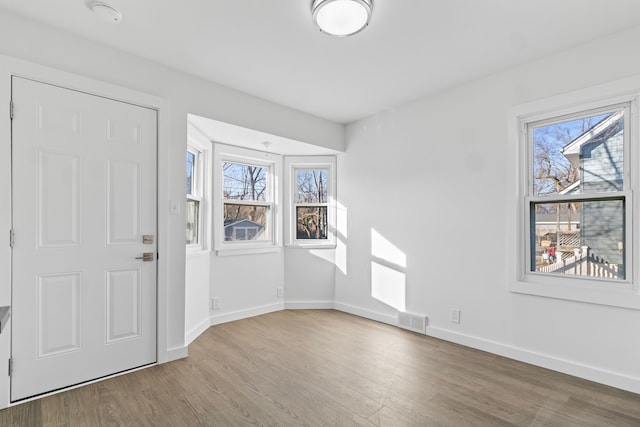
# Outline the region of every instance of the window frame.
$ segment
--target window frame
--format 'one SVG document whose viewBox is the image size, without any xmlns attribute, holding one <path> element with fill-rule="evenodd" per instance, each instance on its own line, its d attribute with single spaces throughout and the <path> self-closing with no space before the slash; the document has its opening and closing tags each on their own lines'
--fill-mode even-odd
<svg viewBox="0 0 640 427">
<path fill-rule="evenodd" d="M 303 156 L 285 156 L 285 168 L 287 172 L 285 182 L 285 203 L 287 207 L 285 239 L 287 247 L 294 248 L 317 249 L 331 249 L 336 247 L 336 220 L 337 216 L 336 209 L 336 171 L 337 157 L 332 155 L 319 156 L 311 155 Z M 315 169 L 327 169 L 327 203 L 296 203 L 297 185 L 297 170 L 312 170 Z M 296 207 L 313 207 L 316 206 L 327 206 L 327 239 L 296 239 L 297 220 Z"/>
<path fill-rule="evenodd" d="M 217 256 L 249 254 L 278 251 L 282 244 L 280 220 L 281 191 L 278 189 L 282 174 L 282 156 L 271 153 L 219 143 L 214 143 L 213 185 L 214 213 L 213 217 L 214 239 L 214 250 Z M 249 206 L 264 206 L 268 207 L 267 221 L 265 226 L 270 235 L 268 240 L 258 241 L 225 241 L 224 210 L 225 204 L 237 204 Z M 225 162 L 264 167 L 267 169 L 266 174 L 266 201 L 259 201 L 225 199 L 223 190 L 224 182 L 223 162 Z"/>
<path fill-rule="evenodd" d="M 192 244 L 186 243 L 186 248 L 190 251 L 206 249 L 206 213 L 205 199 L 207 161 L 206 163 L 207 150 L 202 144 L 198 143 L 195 139 L 189 138 L 186 153 L 192 153 L 194 156 L 194 171 L 192 175 L 192 184 L 191 193 L 186 193 L 186 201 L 192 200 L 198 202 L 198 211 L 197 226 L 198 224 L 197 242 Z M 185 204 L 185 227 L 186 225 L 186 202 Z"/>
<path fill-rule="evenodd" d="M 508 217 L 512 216 L 510 247 L 507 257 L 509 272 L 508 289 L 512 292 L 613 306 L 640 309 L 639 274 L 640 264 L 633 256 L 638 253 L 638 219 L 633 217 L 639 214 L 638 197 L 632 197 L 640 188 L 638 181 L 640 169 L 640 145 L 638 115 L 639 84 L 629 85 L 630 79 L 598 86 L 525 104 L 514 108 L 510 111 L 510 154 L 515 160 L 511 167 L 511 173 L 514 178 L 511 187 L 515 196 L 514 205 L 509 205 Z M 603 193 L 583 193 L 576 195 L 533 195 L 533 145 L 530 132 L 533 125 L 573 116 L 578 117 L 594 111 L 612 109 L 628 103 L 628 109 L 625 116 L 623 190 Z M 532 202 L 581 201 L 610 199 L 616 196 L 624 200 L 625 240 L 625 279 L 610 279 L 563 275 L 531 271 L 532 256 L 530 207 Z M 513 207 L 517 213 L 513 218 Z"/>
<path fill-rule="evenodd" d="M 529 207 L 528 223 L 526 225 L 530 231 L 527 237 L 526 248 L 527 264 L 527 274 L 540 275 L 555 274 L 533 271 L 531 264 L 534 258 L 532 236 L 535 224 L 531 222 L 531 205 L 539 203 L 550 204 L 557 204 L 573 202 L 590 202 L 622 200 L 624 208 L 624 224 L 630 220 L 629 208 L 626 206 L 631 199 L 629 167 L 627 160 L 629 156 L 631 135 L 626 126 L 623 135 L 623 190 L 599 192 L 590 191 L 573 194 L 549 194 L 535 195 L 533 190 L 535 174 L 533 164 L 534 153 L 533 134 L 534 129 L 542 126 L 565 122 L 608 112 L 624 111 L 625 122 L 628 122 L 631 115 L 631 102 L 625 102 L 604 107 L 593 110 L 583 110 L 567 116 L 554 116 L 550 119 L 544 119 L 540 121 L 530 121 L 523 123 L 526 128 L 525 141 L 527 145 L 527 153 L 528 181 L 524 204 Z M 580 276 L 580 280 L 592 280 L 609 282 L 608 286 L 628 288 L 631 282 L 627 279 L 625 274 L 625 279 L 617 279 L 597 278 L 585 276 Z M 633 268 L 630 264 L 632 248 L 625 250 L 624 265 Z M 633 237 L 624 229 L 625 243 Z M 555 275 L 566 279 L 572 277 L 565 275 L 559 276 Z"/>
</svg>

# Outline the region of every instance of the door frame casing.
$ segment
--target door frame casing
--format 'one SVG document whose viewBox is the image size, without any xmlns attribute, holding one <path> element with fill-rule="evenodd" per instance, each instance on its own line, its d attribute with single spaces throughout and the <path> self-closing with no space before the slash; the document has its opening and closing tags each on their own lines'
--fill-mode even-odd
<svg viewBox="0 0 640 427">
<path fill-rule="evenodd" d="M 158 364 L 187 356 L 186 346 L 173 349 L 168 348 L 169 311 L 168 306 L 168 289 L 169 263 L 167 262 L 169 229 L 168 209 L 160 209 L 160 206 L 168 206 L 169 202 L 168 164 L 169 122 L 169 103 L 160 97 L 69 73 L 34 63 L 0 55 L 0 142 L 0 201 L 0 255 L 0 306 L 11 305 L 12 281 L 12 253 L 8 241 L 12 221 L 11 190 L 11 123 L 10 118 L 11 76 L 17 76 L 29 79 L 149 108 L 157 111 L 157 249 L 159 256 L 157 263 L 157 298 L 156 317 L 157 329 L 156 350 Z M 11 356 L 11 318 L 0 335 L 0 409 L 10 406 L 10 379 L 3 365 Z M 3 242 L 2 235 L 6 236 L 7 240 Z"/>
</svg>

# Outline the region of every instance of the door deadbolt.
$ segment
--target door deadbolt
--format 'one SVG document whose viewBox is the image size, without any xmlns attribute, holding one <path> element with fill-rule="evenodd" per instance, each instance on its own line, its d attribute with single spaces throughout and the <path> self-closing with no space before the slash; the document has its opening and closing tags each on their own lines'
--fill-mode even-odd
<svg viewBox="0 0 640 427">
<path fill-rule="evenodd" d="M 135 259 L 139 259 L 143 261 L 153 261 L 154 259 L 154 255 L 152 252 L 148 252 L 146 253 L 142 253 L 144 254 L 140 257 L 136 257 Z"/>
</svg>

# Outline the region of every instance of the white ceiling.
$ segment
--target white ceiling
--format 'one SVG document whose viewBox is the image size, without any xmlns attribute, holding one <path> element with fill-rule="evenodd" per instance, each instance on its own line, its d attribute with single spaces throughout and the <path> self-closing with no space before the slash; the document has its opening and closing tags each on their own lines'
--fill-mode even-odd
<svg viewBox="0 0 640 427">
<path fill-rule="evenodd" d="M 514 65 L 523 63 L 602 36 L 640 24 L 640 0 L 374 0 L 373 16 L 369 28 L 350 38 L 334 38 L 319 32 L 311 21 L 310 0 L 106 0 L 123 12 L 124 20 L 118 25 L 104 23 L 91 13 L 85 0 L 0 0 L 0 11 L 36 20 L 274 102 L 340 123 L 346 123 Z"/>
</svg>

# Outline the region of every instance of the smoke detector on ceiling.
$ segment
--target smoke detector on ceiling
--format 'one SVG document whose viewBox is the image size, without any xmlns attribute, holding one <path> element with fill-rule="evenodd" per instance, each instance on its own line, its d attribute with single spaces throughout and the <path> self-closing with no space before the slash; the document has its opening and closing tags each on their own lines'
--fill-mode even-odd
<svg viewBox="0 0 640 427">
<path fill-rule="evenodd" d="M 106 3 L 102 2 L 96 2 L 89 5 L 91 10 L 102 20 L 109 23 L 120 23 L 122 20 L 122 14 L 119 10 L 112 6 Z"/>
</svg>

